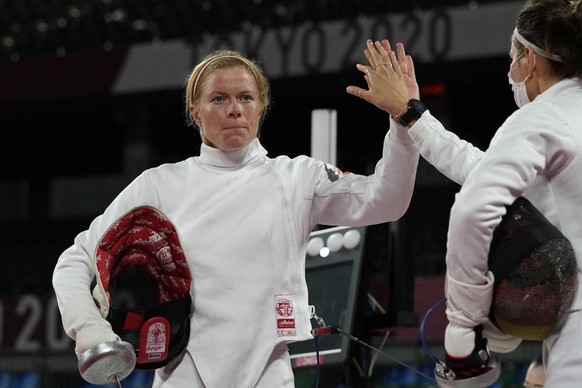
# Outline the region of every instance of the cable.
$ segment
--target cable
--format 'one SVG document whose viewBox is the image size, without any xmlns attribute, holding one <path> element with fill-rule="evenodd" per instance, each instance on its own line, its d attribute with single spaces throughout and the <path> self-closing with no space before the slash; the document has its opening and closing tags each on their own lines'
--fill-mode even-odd
<svg viewBox="0 0 582 388">
<path fill-rule="evenodd" d="M 447 365 L 444 361 L 438 359 L 431 351 L 426 341 L 425 332 L 424 328 L 426 321 L 435 308 L 446 301 L 448 299 L 445 297 L 435 303 L 427 312 L 424 316 L 421 322 L 420 331 L 420 337 L 422 345 L 426 352 L 429 356 L 435 363 L 435 373 L 439 378 L 447 380 L 453 380 L 455 376 L 454 372 Z"/>
<path fill-rule="evenodd" d="M 356 358 L 357 357 L 352 357 L 352 362 L 357 370 L 360 377 L 364 377 L 365 375 L 363 370 Z"/>
<path fill-rule="evenodd" d="M 375 352 L 371 360 L 370 365 L 368 369 L 368 376 L 372 376 L 372 374 L 373 368 L 378 357 L 380 353 Z M 379 347 L 379 349 L 383 349 L 386 342 L 389 336 L 390 332 L 387 330 Z"/>
<path fill-rule="evenodd" d="M 447 300 L 447 298 L 443 298 L 436 302 L 426 313 L 423 318 L 421 322 L 420 329 L 420 339 L 424 349 L 431 359 L 432 359 L 438 364 L 443 363 L 434 356 L 429 347 L 426 340 L 424 328 L 427 320 L 430 315 L 434 310 L 436 308 Z"/>
<path fill-rule="evenodd" d="M 377 348 L 374 347 L 352 335 L 344 331 L 340 328 L 336 326 L 330 326 L 329 328 L 331 334 L 343 334 L 351 340 L 355 342 L 381 354 L 387 357 L 393 361 L 403 366 L 428 379 L 433 382 L 436 382 L 435 379 L 414 368 L 413 367 L 402 362 L 393 357 Z"/>
<path fill-rule="evenodd" d="M 314 337 L 315 352 L 316 360 L 316 388 L 320 387 L 319 386 L 319 382 L 321 371 L 320 365 L 319 348 L 319 342 L 318 338 L 322 335 L 326 335 L 330 334 L 329 328 L 325 323 L 323 319 L 315 314 L 315 307 L 311 305 L 311 318 L 316 320 L 320 327 L 316 328 L 313 328 L 311 332 Z"/>
<path fill-rule="evenodd" d="M 318 388 L 319 387 L 320 371 L 319 349 L 319 339 L 318 341 L 319 336 L 315 336 L 314 338 L 316 357 L 316 361 L 317 365 L 316 370 L 316 388 Z"/>
<path fill-rule="evenodd" d="M 352 335 L 344 331 L 337 326 L 327 326 L 324 321 L 313 312 L 312 313 L 313 317 L 317 320 L 321 327 L 311 329 L 315 341 L 317 365 L 317 377 L 316 388 L 319 386 L 320 366 L 318 337 L 323 335 L 338 334 L 343 334 L 351 340 L 372 350 L 387 357 L 393 361 L 409 369 L 433 382 L 437 382 L 434 378 L 425 374 L 409 365 L 402 362 L 379 349 L 374 347 Z M 431 358 L 439 364 L 443 364 L 442 362 L 435 358 L 426 344 L 426 341 L 424 337 L 424 324 L 428 316 L 434 308 L 446 300 L 446 297 L 433 306 L 427 313 L 423 319 L 421 326 L 421 341 L 425 349 Z M 374 358 L 369 368 L 369 373 L 370 375 L 376 358 Z M 382 343 L 381 347 L 383 347 L 389 333 L 387 333 Z M 363 377 L 366 373 L 360 368 Z"/>
</svg>

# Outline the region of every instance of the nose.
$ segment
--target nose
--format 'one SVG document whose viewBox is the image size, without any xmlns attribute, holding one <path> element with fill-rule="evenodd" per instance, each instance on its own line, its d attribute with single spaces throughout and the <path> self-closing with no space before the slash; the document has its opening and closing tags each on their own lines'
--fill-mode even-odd
<svg viewBox="0 0 582 388">
<path fill-rule="evenodd" d="M 228 107 L 228 116 L 236 118 L 241 116 L 241 111 L 240 106 L 238 101 L 234 100 L 233 101 Z"/>
</svg>

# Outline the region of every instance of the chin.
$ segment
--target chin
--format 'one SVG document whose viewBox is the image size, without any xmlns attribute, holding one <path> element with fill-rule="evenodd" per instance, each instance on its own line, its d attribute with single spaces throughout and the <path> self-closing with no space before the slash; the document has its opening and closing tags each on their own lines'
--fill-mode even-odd
<svg viewBox="0 0 582 388">
<path fill-rule="evenodd" d="M 236 151 L 246 146 L 251 143 L 253 139 L 250 139 L 246 138 L 244 139 L 231 139 L 227 142 L 224 142 L 220 148 L 224 151 Z"/>
</svg>

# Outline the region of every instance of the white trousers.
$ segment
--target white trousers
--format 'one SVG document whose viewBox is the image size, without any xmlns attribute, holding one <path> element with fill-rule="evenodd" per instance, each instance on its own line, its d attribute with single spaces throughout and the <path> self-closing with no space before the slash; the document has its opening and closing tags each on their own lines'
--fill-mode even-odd
<svg viewBox="0 0 582 388">
<path fill-rule="evenodd" d="M 207 388 L 204 384 L 198 372 L 191 356 L 186 350 L 173 363 L 156 371 L 152 388 Z M 257 384 L 253 388 L 294 388 L 294 376 L 287 347 L 280 349 L 274 349 Z M 228 371 L 224 371 L 217 367 L 217 373 L 228 373 Z M 230 387 L 233 388 L 244 388 L 242 387 Z"/>
</svg>

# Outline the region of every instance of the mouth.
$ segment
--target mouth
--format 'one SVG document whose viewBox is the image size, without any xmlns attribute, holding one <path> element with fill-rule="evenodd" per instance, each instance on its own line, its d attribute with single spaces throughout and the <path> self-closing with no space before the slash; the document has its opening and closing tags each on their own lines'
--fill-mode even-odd
<svg viewBox="0 0 582 388">
<path fill-rule="evenodd" d="M 227 127 L 223 129 L 226 131 L 242 131 L 246 130 L 246 127 L 240 126 L 230 126 L 232 127 Z"/>
</svg>

